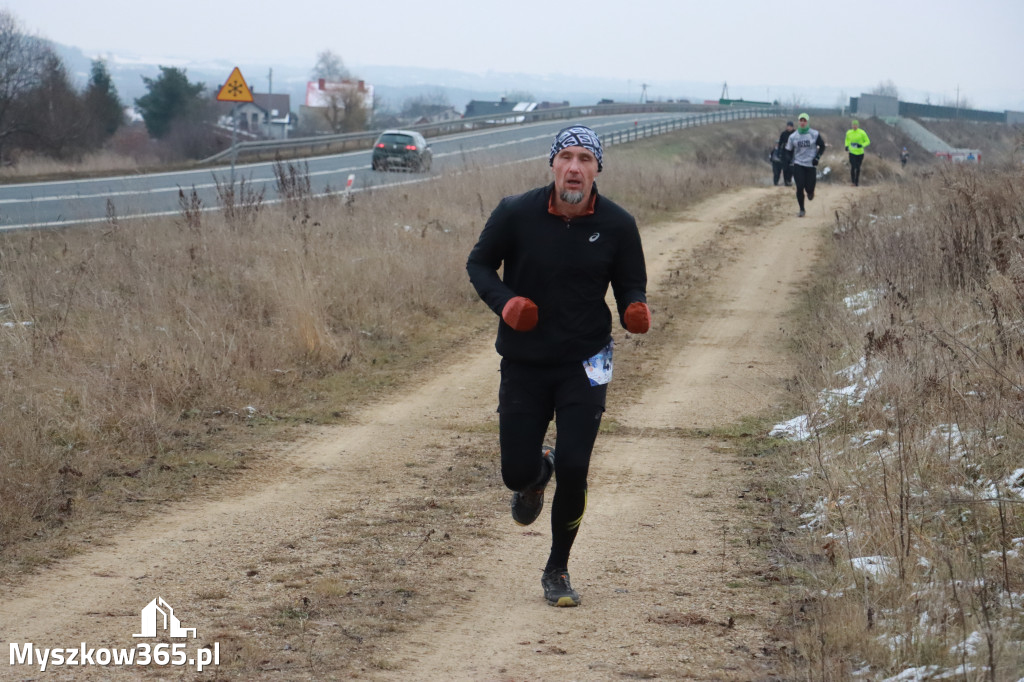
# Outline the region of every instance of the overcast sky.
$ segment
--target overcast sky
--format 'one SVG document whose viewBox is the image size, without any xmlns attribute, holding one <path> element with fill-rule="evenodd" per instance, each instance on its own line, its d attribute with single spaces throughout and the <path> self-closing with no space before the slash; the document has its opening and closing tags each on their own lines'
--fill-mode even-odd
<svg viewBox="0 0 1024 682">
<path fill-rule="evenodd" d="M 600 76 L 650 84 L 650 94 L 657 97 L 659 81 L 728 82 L 731 96 L 749 99 L 785 98 L 790 92 L 771 92 L 767 86 L 836 86 L 854 95 L 889 80 L 901 89 L 928 92 L 933 104 L 960 95 L 981 108 L 1012 108 L 1024 100 L 1024 0 L 864 0 L 785 3 L 760 0 L 593 0 L 560 10 L 566 4 L 547 0 L 477 0 L 473 2 L 293 0 L 277 3 L 231 0 L 134 0 L 0 0 L 28 32 L 85 50 L 88 55 L 131 54 L 168 63 L 191 59 L 260 64 L 313 64 L 317 53 L 330 48 L 355 71 L 362 65 L 424 66 L 483 72 Z"/>
</svg>

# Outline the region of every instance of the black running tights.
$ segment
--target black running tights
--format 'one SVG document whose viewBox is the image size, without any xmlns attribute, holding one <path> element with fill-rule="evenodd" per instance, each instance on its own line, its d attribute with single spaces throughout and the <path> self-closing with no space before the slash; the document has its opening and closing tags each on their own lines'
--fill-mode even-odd
<svg viewBox="0 0 1024 682">
<path fill-rule="evenodd" d="M 796 195 L 800 210 L 804 210 L 805 206 L 804 200 L 805 192 L 809 198 L 813 198 L 816 182 L 816 168 L 793 164 L 793 176 L 796 189 Z"/>
<path fill-rule="evenodd" d="M 862 162 L 864 158 L 864 154 L 854 154 L 850 153 L 849 157 L 851 176 L 851 181 L 855 186 L 859 186 L 859 180 Z"/>
<path fill-rule="evenodd" d="M 564 406 L 556 411 L 555 474 L 556 484 L 551 509 L 552 547 L 545 570 L 566 569 L 570 552 L 586 507 L 589 462 L 603 412 L 600 406 L 573 404 Z M 506 414 L 499 415 L 502 478 L 506 486 L 512 490 L 523 491 L 539 479 L 542 473 L 541 450 L 549 422 L 544 416 L 518 413 Z"/>
</svg>

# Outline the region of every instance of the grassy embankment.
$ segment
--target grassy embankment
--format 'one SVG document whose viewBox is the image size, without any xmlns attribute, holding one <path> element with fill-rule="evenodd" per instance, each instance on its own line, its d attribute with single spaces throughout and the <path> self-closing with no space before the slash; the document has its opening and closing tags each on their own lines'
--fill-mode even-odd
<svg viewBox="0 0 1024 682">
<path fill-rule="evenodd" d="M 792 611 L 785 623 L 793 675 L 806 680 L 883 679 L 898 675 L 950 675 L 957 679 L 1016 680 L 1024 673 L 1024 331 L 1024 175 L 1018 166 L 996 163 L 980 167 L 933 165 L 910 182 L 887 185 L 837 215 L 829 250 L 795 326 L 800 329 L 796 357 L 802 359 L 795 394 L 803 396 L 804 417 L 790 425 L 806 439 L 771 456 L 793 476 L 772 482 L 780 535 L 779 568 L 793 589 Z M 970 138 L 955 142 L 970 147 Z"/>
</svg>

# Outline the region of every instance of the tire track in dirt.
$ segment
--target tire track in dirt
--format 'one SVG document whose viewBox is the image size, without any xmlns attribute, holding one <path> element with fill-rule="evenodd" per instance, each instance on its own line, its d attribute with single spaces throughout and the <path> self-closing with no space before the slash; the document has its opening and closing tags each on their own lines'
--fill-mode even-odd
<svg viewBox="0 0 1024 682">
<path fill-rule="evenodd" d="M 742 544 L 744 524 L 735 496 L 744 474 L 722 443 L 680 436 L 672 427 L 720 425 L 773 404 L 786 370 L 775 316 L 790 305 L 789 289 L 803 275 L 798 254 L 816 234 L 812 219 L 783 218 L 775 225 L 719 235 L 720 227 L 757 204 L 771 212 L 794 204 L 790 191 L 748 189 L 714 198 L 677 221 L 643 232 L 653 294 L 666 274 L 709 240 L 726 239 L 737 253 L 717 277 L 707 317 L 680 325 L 688 338 L 661 362 L 661 377 L 634 406 L 618 405 L 613 387 L 608 415 L 628 427 L 625 435 L 599 437 L 592 468 L 590 504 L 570 568 L 584 605 L 576 609 L 552 609 L 540 598 L 539 571 L 547 552 L 547 527 L 524 531 L 508 521 L 504 491 L 486 525 L 498 539 L 479 541 L 470 564 L 431 569 L 464 572 L 477 587 L 463 599 L 441 606 L 433 617 L 383 643 L 394 670 L 368 670 L 364 676 L 382 679 L 533 679 L 572 677 L 620 679 L 623 674 L 704 678 L 714 670 L 735 670 L 738 680 L 759 667 L 757 655 L 767 636 L 771 607 L 757 602 L 759 590 L 729 587 L 748 582 L 758 559 Z M 351 425 L 319 428 L 314 436 L 283 449 L 280 479 L 222 499 L 171 504 L 126 536 L 102 539 L 104 545 L 66 560 L 6 591 L 0 599 L 0 639 L 54 646 L 132 646 L 124 639 L 139 628 L 139 609 L 159 594 L 194 622 L 230 613 L 238 620 L 282 593 L 275 581 L 245 579 L 264 558 L 289 539 L 322 534 L 324 510 L 342 502 L 379 510 L 419 485 L 406 469 L 429 445 L 450 443 L 451 432 L 496 422 L 497 360 L 489 334 L 462 359 L 412 391 L 360 412 Z M 114 677 L 113 669 L 73 670 L 76 679 Z M 820 192 L 817 206 L 837 202 L 847 191 Z M 212 608 L 201 595 L 218 590 L 227 595 Z M 27 668 L 0 669 L 23 679 Z"/>
</svg>

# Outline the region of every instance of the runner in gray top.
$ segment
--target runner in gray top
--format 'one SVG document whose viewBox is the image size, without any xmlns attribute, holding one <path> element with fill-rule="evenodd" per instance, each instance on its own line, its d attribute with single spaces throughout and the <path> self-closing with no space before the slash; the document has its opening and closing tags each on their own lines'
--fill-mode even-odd
<svg viewBox="0 0 1024 682">
<path fill-rule="evenodd" d="M 796 195 L 799 206 L 798 217 L 803 217 L 805 213 L 804 196 L 809 200 L 813 200 L 816 181 L 816 167 L 826 147 L 824 140 L 818 131 L 809 127 L 809 116 L 805 113 L 800 113 L 798 120 L 798 128 L 789 136 L 785 148 L 793 153 L 793 176 L 796 187 Z"/>
</svg>

